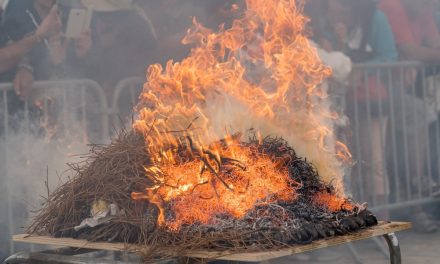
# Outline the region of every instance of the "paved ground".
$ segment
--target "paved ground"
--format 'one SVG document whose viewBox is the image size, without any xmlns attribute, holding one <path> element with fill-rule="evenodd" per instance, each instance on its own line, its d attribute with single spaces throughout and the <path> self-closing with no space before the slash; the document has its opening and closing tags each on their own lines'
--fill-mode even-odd
<svg viewBox="0 0 440 264">
<path fill-rule="evenodd" d="M 402 263 L 415 264 L 440 264 L 440 232 L 429 234 L 421 234 L 411 231 L 397 233 L 401 245 L 402 257 Z M 295 258 L 286 258 L 271 262 L 272 263 L 286 264 L 289 263 L 311 263 L 342 264 L 349 264 L 356 263 L 355 260 L 350 253 L 347 247 L 343 246 L 339 246 L 323 252 L 319 255 L 319 251 L 312 255 L 312 259 L 306 255 Z M 388 259 L 383 255 L 376 245 L 376 244 L 370 241 L 354 243 L 354 247 L 364 264 L 381 264 L 390 263 Z M 316 260 L 321 255 L 328 259 Z M 339 255 L 339 259 L 330 260 L 331 258 Z"/>
</svg>

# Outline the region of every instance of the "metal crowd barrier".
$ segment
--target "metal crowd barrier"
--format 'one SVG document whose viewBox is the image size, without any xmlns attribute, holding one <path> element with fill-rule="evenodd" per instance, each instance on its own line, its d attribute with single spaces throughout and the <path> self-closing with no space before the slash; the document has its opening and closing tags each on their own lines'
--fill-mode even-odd
<svg viewBox="0 0 440 264">
<path fill-rule="evenodd" d="M 107 99 L 102 89 L 96 82 L 89 80 L 65 80 L 61 81 L 49 81 L 35 82 L 28 100 L 22 101 L 16 96 L 11 83 L 0 83 L 0 178 L 3 183 L 0 188 L 1 205 L 0 212 L 0 246 L 0 256 L 6 253 L 10 254 L 19 249 L 13 242 L 9 242 L 9 248 L 3 248 L 3 244 L 7 242 L 11 234 L 24 231 L 19 229 L 26 224 L 22 219 L 27 217 L 26 212 L 36 208 L 28 208 L 25 199 L 25 193 L 30 191 L 22 186 L 34 184 L 27 181 L 35 175 L 40 174 L 28 165 L 35 160 L 39 160 L 37 156 L 44 155 L 46 151 L 51 152 L 51 144 L 43 145 L 43 149 L 35 150 L 35 141 L 48 142 L 55 142 L 59 144 L 68 144 L 74 142 L 84 146 L 90 142 L 97 143 L 105 143 L 109 136 L 109 124 Z M 17 155 L 22 163 L 17 162 Z M 36 192 L 36 186 L 31 187 Z M 40 164 L 44 167 L 48 164 Z"/>
<path fill-rule="evenodd" d="M 137 105 L 140 94 L 143 88 L 143 84 L 145 83 L 145 79 L 137 77 L 131 77 L 123 80 L 118 83 L 115 88 L 114 93 L 112 104 L 113 109 L 112 114 L 113 114 L 112 119 L 113 123 L 112 124 L 116 131 L 121 127 L 124 127 L 132 122 L 134 113 L 133 109 Z"/>
<path fill-rule="evenodd" d="M 440 65 L 428 65 L 415 62 L 400 62 L 393 64 L 367 64 L 355 65 L 353 72 L 347 84 L 346 111 L 350 121 L 349 130 L 351 134 L 348 143 L 353 155 L 355 163 L 350 176 L 350 191 L 358 201 L 368 201 L 371 207 L 376 210 L 387 209 L 395 209 L 437 201 L 440 182 L 440 74 Z"/>
<path fill-rule="evenodd" d="M 109 135 L 109 119 L 107 115 L 108 105 L 105 95 L 99 84 L 91 80 L 82 80 L 42 81 L 35 82 L 28 100 L 23 102 L 13 95 L 13 87 L 11 83 L 0 83 L 0 103 L 2 116 L 1 116 L 3 128 L 0 131 L 3 135 L 7 136 L 10 131 L 11 120 L 11 116 L 15 117 L 25 124 L 20 127 L 23 129 L 31 130 L 31 116 L 37 112 L 41 114 L 41 118 L 46 121 L 52 117 L 49 115 L 57 115 L 56 120 L 51 120 L 60 123 L 67 123 L 72 121 L 72 115 L 76 115 L 76 119 L 83 125 L 83 130 L 78 131 L 85 142 L 89 141 L 87 133 L 91 134 L 86 128 L 93 126 L 100 129 L 94 131 L 96 137 L 98 141 L 107 139 Z M 63 130 L 65 136 L 70 132 L 68 128 Z M 87 120 L 89 115 L 97 119 L 91 120 Z"/>
</svg>

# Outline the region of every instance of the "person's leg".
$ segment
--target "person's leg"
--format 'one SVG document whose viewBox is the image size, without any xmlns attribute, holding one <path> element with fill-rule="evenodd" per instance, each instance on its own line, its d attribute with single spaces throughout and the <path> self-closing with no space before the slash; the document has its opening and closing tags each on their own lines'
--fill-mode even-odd
<svg viewBox="0 0 440 264">
<path fill-rule="evenodd" d="M 361 153 L 362 157 L 359 161 L 362 165 L 362 175 L 363 179 L 362 182 L 364 186 L 366 201 L 374 206 L 387 204 L 388 200 L 387 193 L 387 181 L 385 165 L 385 138 L 387 126 L 387 118 L 371 118 L 369 122 L 364 122 L 360 127 L 358 134 L 361 145 Z M 388 214 L 381 211 L 379 217 L 383 219 L 388 219 Z"/>
<path fill-rule="evenodd" d="M 428 165 L 426 161 L 428 148 L 428 124 L 424 123 L 416 123 L 415 130 L 411 131 L 406 136 L 405 144 L 407 145 L 408 153 L 408 166 L 410 178 L 410 190 L 409 199 L 412 200 L 423 198 L 429 194 L 429 190 L 432 186 L 426 169 Z M 412 211 L 412 216 L 415 230 L 422 232 L 434 232 L 438 229 L 438 225 L 430 215 L 426 213 L 422 206 L 416 206 Z M 424 120 L 422 116 L 420 120 Z"/>
<path fill-rule="evenodd" d="M 373 191 L 375 195 L 374 200 L 377 205 L 384 205 L 388 204 L 388 179 L 385 165 L 386 163 L 385 151 L 386 141 L 385 143 L 386 136 L 386 132 L 388 124 L 388 118 L 374 118 L 371 125 L 372 135 L 372 142 L 371 140 L 372 150 L 371 155 L 372 177 L 374 189 Z M 377 214 L 381 219 L 386 220 L 389 218 L 388 212 L 383 211 Z"/>
<path fill-rule="evenodd" d="M 370 122 L 365 122 L 361 123 L 357 132 L 357 136 L 359 137 L 361 157 L 357 157 L 358 161 L 362 167 L 361 173 L 362 175 L 364 188 L 366 192 L 365 196 L 368 202 L 373 203 L 377 195 L 381 195 L 385 194 L 385 181 L 384 158 L 383 137 L 381 120 L 377 118 L 371 118 Z"/>
<path fill-rule="evenodd" d="M 411 182 L 409 182 L 411 189 L 411 199 L 415 199 L 422 198 L 426 195 L 426 190 L 430 187 L 425 185 L 430 183 L 426 181 L 427 175 L 427 164 L 426 160 L 428 147 L 428 125 L 417 125 L 417 130 L 412 133 L 407 133 L 405 143 L 407 145 L 408 153 L 407 152 L 408 158 L 408 166 L 410 178 Z"/>
<path fill-rule="evenodd" d="M 354 170 L 358 173 L 354 176 L 356 177 L 357 186 L 356 191 L 362 192 L 363 196 L 359 198 L 364 202 L 366 202 L 370 205 L 374 205 L 374 186 L 375 182 L 373 180 L 372 151 L 373 145 L 372 143 L 373 137 L 372 127 L 370 123 L 363 118 L 363 120 L 359 122 L 357 129 L 354 131 L 355 135 L 354 136 L 355 138 L 354 143 L 357 150 L 355 154 L 356 166 L 359 166 Z"/>
</svg>

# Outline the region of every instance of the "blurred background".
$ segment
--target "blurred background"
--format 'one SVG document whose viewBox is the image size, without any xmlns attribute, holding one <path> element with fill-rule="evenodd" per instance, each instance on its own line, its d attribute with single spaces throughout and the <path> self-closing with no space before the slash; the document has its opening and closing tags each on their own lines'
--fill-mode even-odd
<svg viewBox="0 0 440 264">
<path fill-rule="evenodd" d="M 70 175 L 67 164 L 80 160 L 78 154 L 87 153 L 89 143 L 104 144 L 123 127 L 129 127 L 133 118 L 133 109 L 144 83 L 147 66 L 154 63 L 166 64 L 169 60 L 178 61 L 186 57 L 191 47 L 180 44 L 194 17 L 206 27 L 216 29 L 224 23 L 227 28 L 239 14 L 244 1 L 208 0 L 0 0 L 0 260 L 20 250 L 34 250 L 35 248 L 10 242 L 11 234 L 22 233 L 33 212 L 40 207 L 45 195 Z M 408 263 L 435 263 L 440 256 L 435 247 L 440 241 L 439 228 L 440 208 L 440 0 L 306 0 L 304 11 L 311 20 L 308 24 L 307 35 L 316 45 L 324 62 L 333 68 L 333 77 L 326 81 L 333 109 L 340 117 L 335 121 L 338 136 L 351 150 L 353 163 L 346 171 L 344 182 L 347 194 L 355 200 L 367 203 L 380 219 L 413 221 L 414 229 L 402 235 L 402 247 L 404 258 Z M 361 259 L 366 263 L 386 263 L 383 241 L 372 241 L 327 252 L 305 255 L 294 259 L 299 262 L 351 263 Z"/>
</svg>

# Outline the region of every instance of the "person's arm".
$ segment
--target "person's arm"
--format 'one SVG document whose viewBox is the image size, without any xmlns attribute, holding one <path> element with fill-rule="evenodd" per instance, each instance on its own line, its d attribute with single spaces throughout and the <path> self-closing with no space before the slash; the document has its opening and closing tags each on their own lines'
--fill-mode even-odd
<svg viewBox="0 0 440 264">
<path fill-rule="evenodd" d="M 426 62 L 439 62 L 440 60 L 440 50 L 435 49 L 421 46 L 419 45 L 408 43 L 403 43 L 398 45 L 398 49 L 403 59 L 412 60 L 416 60 Z"/>
<path fill-rule="evenodd" d="M 23 100 L 27 99 L 31 91 L 33 84 L 34 79 L 33 76 L 33 71 L 32 67 L 25 63 L 29 62 L 23 61 L 28 50 L 20 56 L 15 56 L 13 61 L 18 57 L 21 59 L 19 61 L 24 63 L 18 67 L 13 83 L 14 89 L 17 95 Z M 50 12 L 42 22 L 34 34 L 38 41 L 42 40 L 48 37 L 58 34 L 61 28 L 61 23 L 60 19 L 58 15 L 58 10 L 56 5 L 54 5 Z M 24 39 L 16 42 L 20 48 L 15 54 L 21 54 L 24 50 L 28 49 L 30 44 Z M 23 41 L 25 43 L 20 43 Z"/>
<path fill-rule="evenodd" d="M 6 71 L 16 66 L 20 62 L 24 55 L 30 51 L 33 47 L 35 45 L 41 41 L 43 37 L 38 34 L 39 33 L 35 33 L 30 36 L 26 37 L 20 41 L 12 43 L 5 47 L 0 49 L 0 72 Z"/>
<path fill-rule="evenodd" d="M 38 43 L 47 37 L 55 33 L 59 32 L 61 25 L 58 14 L 58 10 L 55 5 L 51 10 L 49 14 L 42 22 L 35 32 L 31 35 L 27 36 L 22 39 L 12 43 L 5 47 L 0 49 L 0 72 L 3 72 L 12 68 L 16 66 L 27 53 Z"/>
<path fill-rule="evenodd" d="M 437 50 L 440 50 L 440 33 L 439 31 L 432 11 L 428 11 L 425 16 L 423 16 L 424 21 L 423 22 L 423 39 L 426 46 Z"/>
<path fill-rule="evenodd" d="M 390 25 L 394 34 L 395 40 L 401 59 L 408 60 L 433 61 L 438 61 L 440 57 L 440 53 L 432 49 L 423 47 L 419 45 L 410 29 L 411 28 L 411 24 L 407 14 L 400 1 L 380 1 L 379 5 L 382 12 L 384 12 L 388 19 Z"/>
<path fill-rule="evenodd" d="M 422 35 L 426 46 L 418 45 L 408 43 L 403 43 L 399 45 L 399 49 L 404 57 L 404 58 L 412 60 L 417 60 L 425 62 L 440 62 L 440 35 L 434 20 L 432 13 L 427 13 L 423 18 L 423 30 Z"/>
</svg>

